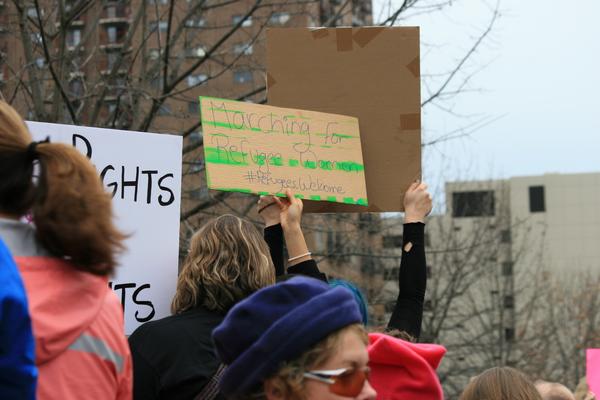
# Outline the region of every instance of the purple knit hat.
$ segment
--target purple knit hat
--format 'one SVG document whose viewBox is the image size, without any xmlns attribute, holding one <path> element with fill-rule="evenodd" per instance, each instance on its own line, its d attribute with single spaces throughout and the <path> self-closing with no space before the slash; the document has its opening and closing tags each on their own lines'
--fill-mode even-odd
<svg viewBox="0 0 600 400">
<path fill-rule="evenodd" d="M 233 307 L 222 322 L 212 333 L 217 353 L 222 362 L 228 366 L 221 379 L 219 386 L 221 393 L 227 396 L 249 392 L 279 369 L 283 362 L 293 360 L 330 334 L 348 325 L 362 322 L 362 317 L 352 294 L 344 288 L 331 288 L 323 282 L 312 278 L 296 277 L 284 282 L 259 290 Z"/>
</svg>

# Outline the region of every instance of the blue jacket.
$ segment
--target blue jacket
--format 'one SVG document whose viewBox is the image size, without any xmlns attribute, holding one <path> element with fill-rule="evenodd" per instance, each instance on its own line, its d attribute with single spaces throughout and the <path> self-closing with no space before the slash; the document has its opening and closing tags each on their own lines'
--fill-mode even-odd
<svg viewBox="0 0 600 400">
<path fill-rule="evenodd" d="M 0 399 L 35 399 L 37 375 L 37 370 L 35 363 L 34 343 L 26 295 L 22 281 L 14 261 L 4 243 L 0 239 Z"/>
</svg>

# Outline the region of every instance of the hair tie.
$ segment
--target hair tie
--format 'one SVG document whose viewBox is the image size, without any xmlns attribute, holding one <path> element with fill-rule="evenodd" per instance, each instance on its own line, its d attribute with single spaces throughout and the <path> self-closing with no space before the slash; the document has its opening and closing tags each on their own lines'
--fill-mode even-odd
<svg viewBox="0 0 600 400">
<path fill-rule="evenodd" d="M 45 140 L 37 141 L 33 141 L 27 146 L 26 151 L 27 158 L 32 162 L 37 159 L 39 155 L 37 151 L 37 146 L 42 143 L 50 143 L 50 139 L 48 135 Z"/>
</svg>

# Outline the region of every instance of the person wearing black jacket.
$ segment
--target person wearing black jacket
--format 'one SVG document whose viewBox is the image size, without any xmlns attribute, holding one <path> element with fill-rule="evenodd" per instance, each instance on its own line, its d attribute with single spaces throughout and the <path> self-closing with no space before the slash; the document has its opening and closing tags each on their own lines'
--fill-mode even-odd
<svg viewBox="0 0 600 400">
<path fill-rule="evenodd" d="M 394 309 L 386 330 L 393 335 L 416 342 L 420 336 L 427 276 L 427 270 L 424 241 L 425 218 L 432 210 L 432 200 L 425 183 L 415 182 L 407 190 L 404 199 L 405 216 L 403 230 L 403 242 L 399 278 L 399 292 Z M 300 230 L 300 220 L 303 203 L 289 192 L 287 200 L 281 200 L 273 196 L 261 197 L 258 204 L 258 210 L 265 222 L 265 239 L 269 247 L 273 262 L 278 278 L 286 274 L 284 263 L 283 250 L 284 222 L 288 229 L 286 240 L 302 234 Z M 288 265 L 287 274 L 307 275 L 327 282 L 327 277 L 319 269 L 316 262 L 308 255 L 304 260 L 294 260 Z M 290 229 L 288 220 L 280 222 L 280 211 L 286 207 L 291 208 L 291 212 L 294 228 Z M 306 247 L 292 250 L 288 246 L 288 252 L 292 260 L 295 255 L 309 252 Z M 300 243 L 305 243 L 303 235 Z"/>
<path fill-rule="evenodd" d="M 193 399 L 218 377 L 220 362 L 216 356 L 211 335 L 213 329 L 220 324 L 231 307 L 258 289 L 275 283 L 274 269 L 267 246 L 259 231 L 251 223 L 231 215 L 223 215 L 209 222 L 191 238 L 189 252 L 178 278 L 176 293 L 172 302 L 172 316 L 142 324 L 129 338 L 134 370 L 134 399 L 142 400 L 163 399 L 176 400 Z"/>
</svg>

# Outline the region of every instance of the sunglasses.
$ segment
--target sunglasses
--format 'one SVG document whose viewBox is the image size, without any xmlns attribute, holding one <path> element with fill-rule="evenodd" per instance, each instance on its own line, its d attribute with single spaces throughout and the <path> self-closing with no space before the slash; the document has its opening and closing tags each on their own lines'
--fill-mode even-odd
<svg viewBox="0 0 600 400">
<path fill-rule="evenodd" d="M 306 378 L 313 379 L 328 384 L 331 393 L 346 397 L 353 397 L 358 396 L 361 392 L 365 382 L 369 379 L 370 373 L 370 369 L 367 367 L 363 369 L 346 368 L 333 370 L 318 370 L 306 372 L 302 375 Z"/>
</svg>

